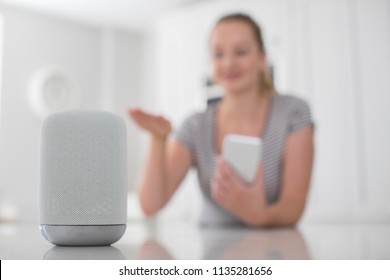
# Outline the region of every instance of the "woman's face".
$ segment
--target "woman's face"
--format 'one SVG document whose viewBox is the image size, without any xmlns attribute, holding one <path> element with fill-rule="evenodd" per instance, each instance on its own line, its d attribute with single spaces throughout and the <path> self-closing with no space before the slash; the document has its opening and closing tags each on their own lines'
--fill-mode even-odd
<svg viewBox="0 0 390 280">
<path fill-rule="evenodd" d="M 229 92 L 241 92 L 250 90 L 259 86 L 259 73 L 265 69 L 265 54 L 260 50 L 256 41 L 254 33 L 249 24 L 238 20 L 234 20 L 219 23 L 214 30 L 211 39 L 211 52 L 214 77 L 215 82 Z"/>
</svg>

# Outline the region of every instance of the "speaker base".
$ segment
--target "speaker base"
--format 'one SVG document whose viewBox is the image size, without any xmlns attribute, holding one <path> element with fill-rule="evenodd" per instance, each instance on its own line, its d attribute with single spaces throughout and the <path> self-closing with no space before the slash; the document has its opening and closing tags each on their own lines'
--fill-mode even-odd
<svg viewBox="0 0 390 280">
<path fill-rule="evenodd" d="M 126 228 L 126 224 L 116 224 L 114 225 L 40 225 L 40 229 L 41 233 L 45 238 L 47 240 L 55 245 L 62 246 L 107 246 L 112 244 L 118 241 L 122 237 L 124 233 Z"/>
</svg>

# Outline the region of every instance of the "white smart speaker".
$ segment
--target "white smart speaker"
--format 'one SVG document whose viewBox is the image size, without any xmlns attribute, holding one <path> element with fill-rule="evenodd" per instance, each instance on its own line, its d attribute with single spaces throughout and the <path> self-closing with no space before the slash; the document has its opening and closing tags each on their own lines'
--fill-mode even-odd
<svg viewBox="0 0 390 280">
<path fill-rule="evenodd" d="M 41 233 L 47 240 L 56 245 L 73 246 L 88 246 L 109 245 L 119 240 L 125 232 L 127 215 L 127 178 L 126 125 L 122 118 L 113 114 L 102 111 L 69 111 L 54 113 L 45 118 L 42 125 L 41 136 L 39 183 L 39 220 Z"/>
</svg>

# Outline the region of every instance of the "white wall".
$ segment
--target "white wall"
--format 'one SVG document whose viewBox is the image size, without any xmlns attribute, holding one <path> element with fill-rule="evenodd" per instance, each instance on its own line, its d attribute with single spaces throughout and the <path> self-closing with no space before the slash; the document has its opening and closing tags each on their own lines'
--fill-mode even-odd
<svg viewBox="0 0 390 280">
<path fill-rule="evenodd" d="M 98 47 L 100 38 L 99 31 L 95 28 L 82 27 L 78 25 L 38 16 L 21 11 L 11 9 L 1 8 L 4 19 L 4 30 L 2 100 L 2 133 L 0 167 L 1 173 L 1 188 L 6 189 L 5 194 L 10 201 L 18 206 L 20 210 L 20 219 L 36 217 L 37 209 L 38 154 L 40 119 L 32 113 L 27 96 L 27 85 L 34 72 L 47 65 L 60 65 L 70 70 L 77 79 L 83 96 L 83 108 L 92 108 L 98 105 L 95 95 L 100 95 L 99 87 L 96 81 L 100 80 L 99 53 Z"/>
<path fill-rule="evenodd" d="M 145 144 L 145 139 L 133 122 L 129 121 L 127 110 L 131 107 L 144 107 L 145 101 L 145 96 L 144 83 L 145 71 L 144 66 L 145 62 L 145 39 L 143 34 L 131 33 L 123 30 L 109 29 L 103 28 L 102 32 L 101 49 L 101 77 L 102 81 L 101 85 L 102 93 L 101 103 L 102 109 L 110 111 L 120 115 L 127 120 L 128 126 L 128 166 L 129 188 L 134 189 L 137 178 L 140 171 L 141 162 L 143 157 L 141 146 Z"/>
<path fill-rule="evenodd" d="M 137 104 L 142 93 L 141 80 L 141 74 L 137 72 L 143 58 L 142 51 L 142 37 L 136 34 L 118 30 L 108 30 L 101 28 L 45 16 L 31 12 L 5 6 L 0 6 L 0 12 L 4 18 L 3 59 L 2 69 L 3 73 L 2 82 L 0 158 L 0 203 L 15 205 L 19 212 L 17 219 L 24 220 L 37 220 L 37 197 L 39 141 L 41 119 L 33 113 L 28 102 L 27 85 L 34 72 L 47 65 L 57 65 L 68 70 L 75 78 L 80 87 L 82 98 L 81 109 L 104 109 L 112 111 L 126 117 L 124 110 L 128 104 Z M 132 188 L 134 184 L 134 178 L 137 171 L 139 152 L 136 146 L 129 146 L 129 153 L 135 160 L 130 160 L 129 183 Z M 129 132 L 130 142 L 139 143 L 139 134 L 134 135 L 134 127 L 130 127 Z"/>
<path fill-rule="evenodd" d="M 277 87 L 281 93 L 295 94 L 307 100 L 311 106 L 316 126 L 316 145 L 315 166 L 308 206 L 304 218 L 305 222 L 328 221 L 390 221 L 390 176 L 388 170 L 390 163 L 390 127 L 385 121 L 390 118 L 388 107 L 390 100 L 390 80 L 387 76 L 390 72 L 390 2 L 385 0 L 361 0 L 357 1 L 339 0 L 265 0 L 247 1 L 229 0 L 196 5 L 174 11 L 162 18 L 156 27 L 156 48 L 159 54 L 156 64 L 156 87 L 158 91 L 159 109 L 171 118 L 177 126 L 191 112 L 200 109 L 205 100 L 205 90 L 202 85 L 207 70 L 207 50 L 208 36 L 213 23 L 221 16 L 227 13 L 240 11 L 249 13 L 260 23 L 263 28 L 270 61 L 275 65 Z M 194 196 L 193 189 L 198 188 L 195 177 L 186 182 L 184 189 L 167 208 L 162 218 L 168 218 L 184 212 L 190 213 L 191 205 L 200 206 L 201 196 Z"/>
</svg>

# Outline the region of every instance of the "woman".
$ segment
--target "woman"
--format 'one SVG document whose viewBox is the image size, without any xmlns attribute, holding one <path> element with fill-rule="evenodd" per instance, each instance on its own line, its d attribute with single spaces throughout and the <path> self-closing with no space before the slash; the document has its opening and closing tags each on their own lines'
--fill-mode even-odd
<svg viewBox="0 0 390 280">
<path fill-rule="evenodd" d="M 284 226 L 296 224 L 303 212 L 310 182 L 313 158 L 313 126 L 308 106 L 303 100 L 290 96 L 282 96 L 275 93 L 267 71 L 266 55 L 260 28 L 249 16 L 241 14 L 233 14 L 221 18 L 217 23 L 211 35 L 210 42 L 214 80 L 224 91 L 223 99 L 203 112 L 194 114 L 187 119 L 173 137 L 169 136 L 171 129 L 171 123 L 162 116 L 155 116 L 137 109 L 129 110 L 129 114 L 139 126 L 150 133 L 151 141 L 148 159 L 139 188 L 139 195 L 142 208 L 147 215 L 153 215 L 167 203 L 182 181 L 191 166 L 196 166 L 204 199 L 204 205 L 201 220 L 202 224 L 245 224 L 251 226 Z M 225 136 L 232 133 L 261 137 L 263 142 L 263 160 L 259 167 L 255 181 L 249 185 L 242 182 L 220 155 L 222 143 Z"/>
</svg>

